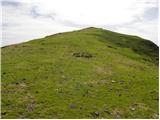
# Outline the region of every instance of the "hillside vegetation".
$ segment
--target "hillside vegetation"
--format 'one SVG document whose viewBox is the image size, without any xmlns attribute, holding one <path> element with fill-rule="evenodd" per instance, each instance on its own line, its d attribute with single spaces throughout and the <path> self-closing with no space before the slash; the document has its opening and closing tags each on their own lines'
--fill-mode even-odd
<svg viewBox="0 0 160 120">
<path fill-rule="evenodd" d="M 1 118 L 82 118 L 158 118 L 159 87 L 158 72 L 158 64 L 159 60 L 158 51 L 158 46 L 149 41 L 136 36 L 127 35 L 101 29 L 91 27 L 77 31 L 56 34 L 40 39 L 34 40 L 24 43 L 2 47 L 1 78 L 2 107 L 1 114 Z"/>
</svg>

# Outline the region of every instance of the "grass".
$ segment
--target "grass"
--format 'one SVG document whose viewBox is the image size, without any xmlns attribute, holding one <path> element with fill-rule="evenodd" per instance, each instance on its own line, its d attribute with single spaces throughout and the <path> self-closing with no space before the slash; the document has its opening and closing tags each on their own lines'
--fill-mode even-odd
<svg viewBox="0 0 160 120">
<path fill-rule="evenodd" d="M 158 47 L 151 42 L 136 36 L 125 35 L 106 30 L 94 28 L 89 28 L 72 32 L 62 33 L 45 37 L 45 38 L 34 40 L 24 43 L 2 47 L 2 72 L 1 79 L 2 106 L 1 117 L 4 118 L 78 118 L 158 118 L 159 89 L 158 82 Z M 88 54 L 91 57 L 87 57 Z"/>
</svg>

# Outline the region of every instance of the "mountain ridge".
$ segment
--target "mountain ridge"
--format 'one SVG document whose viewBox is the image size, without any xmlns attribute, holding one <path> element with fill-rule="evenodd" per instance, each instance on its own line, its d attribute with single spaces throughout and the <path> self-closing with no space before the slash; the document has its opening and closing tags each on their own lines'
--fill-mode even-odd
<svg viewBox="0 0 160 120">
<path fill-rule="evenodd" d="M 120 34 L 111 31 L 100 29 L 90 28 L 77 31 L 61 33 L 19 44 L 7 46 L 1 49 L 2 58 L 1 63 L 1 91 L 2 99 L 1 114 L 2 118 L 62 118 L 68 119 L 83 118 L 115 118 L 159 118 L 159 91 L 158 80 L 159 76 L 158 65 L 159 64 L 158 47 L 153 43 L 135 36 L 131 36 Z"/>
<path fill-rule="evenodd" d="M 113 33 L 120 34 L 120 35 L 124 35 L 132 37 L 136 37 L 144 40 L 149 41 L 157 46 L 158 46 L 158 45 L 151 41 L 151 40 L 140 37 L 140 36 L 128 34 L 122 33 L 117 32 L 105 29 L 96 27 L 86 27 L 88 28 L 83 28 L 79 30 L 75 30 L 66 32 L 61 32 L 53 34 L 47 35 L 41 38 L 35 38 L 38 39 L 42 39 L 46 37 L 50 37 L 61 34 L 73 32 L 85 30 L 92 29 L 102 30 L 109 31 Z M 1 48 L 7 47 L 8 46 L 20 44 L 25 43 L 36 39 L 33 39 L 25 42 L 17 43 L 9 45 L 2 46 Z"/>
</svg>

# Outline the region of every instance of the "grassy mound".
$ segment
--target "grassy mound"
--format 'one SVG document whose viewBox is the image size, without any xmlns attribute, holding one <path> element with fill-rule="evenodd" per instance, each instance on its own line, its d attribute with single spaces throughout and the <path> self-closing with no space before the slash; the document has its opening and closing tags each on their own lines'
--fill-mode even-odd
<svg viewBox="0 0 160 120">
<path fill-rule="evenodd" d="M 94 28 L 87 28 L 82 30 L 71 32 L 62 33 L 45 37 L 45 38 L 30 41 L 25 43 L 8 46 L 2 48 L 2 72 L 1 79 L 2 85 L 1 89 L 2 95 L 2 118 L 80 118 L 158 118 L 158 104 L 159 100 L 158 83 L 158 46 L 149 41 L 143 39 L 139 37 L 121 34 L 106 30 Z"/>
</svg>

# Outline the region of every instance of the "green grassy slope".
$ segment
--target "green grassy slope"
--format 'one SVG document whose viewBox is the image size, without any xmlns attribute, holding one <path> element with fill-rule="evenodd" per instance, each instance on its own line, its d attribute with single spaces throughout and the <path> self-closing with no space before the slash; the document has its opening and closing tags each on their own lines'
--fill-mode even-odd
<svg viewBox="0 0 160 120">
<path fill-rule="evenodd" d="M 35 40 L 20 44 L 8 46 L 2 48 L 2 81 L 2 109 L 1 114 L 2 118 L 158 118 L 158 104 L 159 100 L 158 91 L 158 47 L 153 43 L 136 36 L 125 35 L 101 29 L 93 28 L 88 28 L 82 30 L 71 32 L 62 33 L 45 37 L 41 39 Z"/>
</svg>

